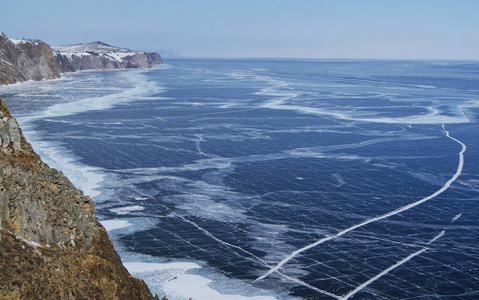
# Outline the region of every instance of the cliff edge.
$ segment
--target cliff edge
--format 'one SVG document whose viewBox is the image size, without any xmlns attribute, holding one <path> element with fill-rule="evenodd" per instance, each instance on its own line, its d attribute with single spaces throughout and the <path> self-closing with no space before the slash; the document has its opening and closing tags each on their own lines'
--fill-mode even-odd
<svg viewBox="0 0 479 300">
<path fill-rule="evenodd" d="M 61 67 L 63 72 L 73 72 L 79 70 L 102 69 L 118 69 L 141 68 L 150 68 L 157 64 L 162 64 L 161 56 L 157 53 L 149 53 L 142 51 L 136 51 L 115 47 L 98 41 L 92 43 L 69 45 L 71 46 L 59 46 L 53 47 L 54 55 L 55 59 Z"/>
<path fill-rule="evenodd" d="M 19 40 L 9 39 L 4 33 L 0 32 L 0 84 L 9 84 L 31 80 L 39 81 L 39 80 L 60 78 L 60 73 L 84 70 L 119 69 L 144 68 L 151 68 L 155 65 L 164 63 L 159 53 L 153 52 L 135 51 L 116 47 L 100 42 L 63 46 L 51 47 L 47 44 L 39 40 Z"/>
<path fill-rule="evenodd" d="M 48 167 L 33 150 L 22 134 L 15 119 L 11 116 L 4 102 L 0 98 L 0 299 L 159 299 L 152 296 L 146 284 L 141 280 L 132 277 L 124 267 L 105 230 L 95 217 L 95 206 L 93 201 L 79 190 L 59 171 Z"/>
<path fill-rule="evenodd" d="M 4 33 L 0 32 L 0 84 L 9 84 L 31 80 L 55 79 L 60 77 L 61 68 L 55 60 L 53 54 L 51 47 L 47 44 L 39 40 L 10 40 Z"/>
</svg>

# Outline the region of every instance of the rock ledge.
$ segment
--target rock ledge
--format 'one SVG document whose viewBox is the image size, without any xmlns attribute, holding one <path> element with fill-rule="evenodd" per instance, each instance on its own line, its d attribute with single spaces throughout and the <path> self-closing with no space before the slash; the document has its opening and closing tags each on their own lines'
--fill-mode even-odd
<svg viewBox="0 0 479 300">
<path fill-rule="evenodd" d="M 42 161 L 22 135 L 21 130 L 10 114 L 4 102 L 0 98 L 0 134 L 1 138 L 0 157 L 0 299 L 154 299 L 144 281 L 132 277 L 124 267 L 105 230 L 95 217 L 95 206 L 93 201 L 74 186 L 60 171 L 50 168 Z"/>
</svg>

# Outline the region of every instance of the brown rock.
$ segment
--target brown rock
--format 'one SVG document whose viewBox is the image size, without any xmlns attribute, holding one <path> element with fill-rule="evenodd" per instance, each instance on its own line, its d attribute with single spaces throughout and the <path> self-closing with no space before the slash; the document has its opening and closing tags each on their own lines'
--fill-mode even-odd
<svg viewBox="0 0 479 300">
<path fill-rule="evenodd" d="M 15 44 L 2 33 L 0 33 L 0 84 L 9 84 L 17 82 L 22 82 L 28 80 L 38 80 L 59 78 L 61 70 L 60 66 L 54 59 L 52 50 L 49 45 L 39 40 L 25 41 Z"/>
<path fill-rule="evenodd" d="M 0 299 L 159 299 L 152 296 L 146 284 L 141 280 L 133 278 L 124 267 L 105 230 L 94 216 L 94 202 L 73 186 L 69 180 L 59 171 L 49 168 L 32 149 L 20 132 L 20 150 L 14 150 L 12 145 L 0 150 Z M 5 117 L 12 118 L 4 102 L 0 98 L 0 109 Z"/>
</svg>

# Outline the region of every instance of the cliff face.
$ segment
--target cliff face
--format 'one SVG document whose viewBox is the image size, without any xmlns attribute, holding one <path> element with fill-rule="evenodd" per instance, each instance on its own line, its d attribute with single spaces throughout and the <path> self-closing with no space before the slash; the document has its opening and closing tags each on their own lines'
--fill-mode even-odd
<svg viewBox="0 0 479 300">
<path fill-rule="evenodd" d="M 61 69 L 57 62 L 54 59 L 52 50 L 49 45 L 39 40 L 31 41 L 13 41 L 9 39 L 2 33 L 0 33 L 0 84 L 9 84 L 17 82 L 22 82 L 28 80 L 38 80 L 59 78 Z"/>
<path fill-rule="evenodd" d="M 116 69 L 139 68 L 150 68 L 157 64 L 162 64 L 161 56 L 157 53 L 149 53 L 141 51 L 134 51 L 111 46 L 101 42 L 91 43 L 57 47 L 53 47 L 55 60 L 58 62 L 62 69 L 62 72 L 73 72 L 77 70 L 100 69 Z"/>
<path fill-rule="evenodd" d="M 94 216 L 94 202 L 73 186 L 69 180 L 59 171 L 49 168 L 34 152 L 21 133 L 15 120 L 11 116 L 4 102 L 0 98 L 0 283 L 0 299 L 154 299 L 143 281 L 133 278 L 122 265 L 121 261 L 104 229 Z"/>
<path fill-rule="evenodd" d="M 31 80 L 39 80 L 59 78 L 61 72 L 73 72 L 81 70 L 114 69 L 145 68 L 150 68 L 157 64 L 163 63 L 160 55 L 154 52 L 150 53 L 119 48 L 98 42 L 57 47 L 52 48 L 47 44 L 39 40 L 30 41 L 24 40 L 12 40 L 8 38 L 4 34 L 0 32 L 0 84 L 9 84 Z"/>
</svg>

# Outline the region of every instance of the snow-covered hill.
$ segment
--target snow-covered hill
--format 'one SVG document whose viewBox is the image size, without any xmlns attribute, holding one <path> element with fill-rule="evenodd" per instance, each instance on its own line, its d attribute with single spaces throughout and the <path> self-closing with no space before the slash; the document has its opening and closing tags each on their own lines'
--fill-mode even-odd
<svg viewBox="0 0 479 300">
<path fill-rule="evenodd" d="M 163 63 L 161 57 L 157 52 L 149 53 L 142 51 L 136 51 L 115 47 L 98 41 L 90 43 L 65 46 L 56 46 L 52 47 L 55 58 L 62 68 L 62 72 L 70 72 L 79 70 L 96 69 L 112 69 L 135 68 L 150 68 L 154 65 Z"/>
<path fill-rule="evenodd" d="M 49 45 L 39 40 L 19 40 L 9 39 L 4 33 L 0 32 L 0 84 L 8 84 L 30 80 L 35 80 L 52 79 L 60 77 L 60 68 L 54 58 L 51 49 Z"/>
<path fill-rule="evenodd" d="M 51 47 L 47 44 L 39 40 L 23 40 L 9 39 L 4 33 L 0 32 L 0 84 L 8 84 L 30 80 L 39 80 L 59 78 L 61 72 L 74 72 L 78 70 L 111 69 L 142 68 L 150 68 L 157 64 L 162 64 L 162 59 L 159 53 L 153 52 L 135 51 L 111 46 L 101 42 L 96 42 L 66 46 Z"/>
</svg>

